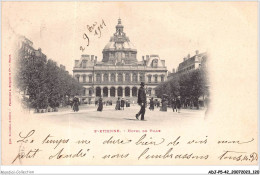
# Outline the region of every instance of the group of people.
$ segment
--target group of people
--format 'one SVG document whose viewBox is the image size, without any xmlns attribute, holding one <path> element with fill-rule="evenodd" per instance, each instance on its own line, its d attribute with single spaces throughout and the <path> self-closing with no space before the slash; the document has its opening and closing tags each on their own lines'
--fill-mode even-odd
<svg viewBox="0 0 260 175">
<path fill-rule="evenodd" d="M 145 86 L 144 82 L 141 82 L 141 86 L 138 91 L 138 98 L 137 102 L 140 106 L 140 110 L 139 111 L 136 115 L 136 119 L 139 119 L 139 116 L 141 116 L 141 120 L 144 120 L 145 111 L 146 103 L 146 93 L 144 87 Z M 121 100 L 119 96 L 117 100 L 115 110 L 124 110 L 124 109 L 126 102 L 123 97 Z M 103 102 L 101 96 L 98 101 L 98 106 L 97 111 L 100 111 L 100 113 L 103 109 Z M 153 110 L 154 108 L 154 102 L 152 103 L 150 103 L 150 109 Z M 153 99 L 152 100 L 153 102 Z"/>
<path fill-rule="evenodd" d="M 180 97 L 176 98 L 173 98 L 172 101 L 172 107 L 174 113 L 175 111 L 179 113 L 180 113 L 181 105 Z"/>
<path fill-rule="evenodd" d="M 137 102 L 140 107 L 140 108 L 139 112 L 135 115 L 136 119 L 140 120 L 139 119 L 139 116 L 141 116 L 141 120 L 145 120 L 144 119 L 146 104 L 146 93 L 144 87 L 145 86 L 144 82 L 141 82 L 140 86 L 141 86 L 138 91 L 138 97 Z M 178 112 L 179 114 L 181 107 L 181 101 L 179 97 L 177 98 L 173 98 L 171 102 L 173 112 Z M 118 99 L 116 103 L 115 110 L 124 110 L 124 109 L 126 102 L 123 97 L 121 100 L 119 96 Z M 73 99 L 72 103 L 72 107 L 74 112 L 78 112 L 79 110 L 79 98 L 75 96 Z M 154 99 L 152 97 L 150 100 L 150 105 L 149 107 L 150 111 L 154 111 L 155 104 L 158 108 L 159 104 L 158 106 L 159 101 L 154 101 Z M 100 97 L 97 102 L 98 106 L 97 111 L 100 111 L 100 113 L 103 109 L 103 101 L 102 97 Z M 163 99 L 162 101 L 162 108 L 163 106 Z M 166 107 L 167 109 L 167 105 L 165 105 Z"/>
<path fill-rule="evenodd" d="M 115 110 L 124 110 L 125 105 L 125 101 L 123 97 L 120 101 L 120 97 L 118 97 L 118 99 L 116 103 Z"/>
<path fill-rule="evenodd" d="M 140 104 L 140 109 L 138 113 L 135 115 L 136 119 L 140 120 L 139 119 L 139 116 L 141 116 L 141 120 L 145 120 L 144 119 L 146 104 L 146 93 L 144 87 L 145 86 L 144 82 L 141 82 L 140 86 L 141 86 L 138 91 L 138 98 L 137 102 L 139 106 Z M 119 96 L 118 99 L 116 103 L 115 110 L 124 110 L 124 108 L 126 103 L 123 97 L 121 100 Z M 102 111 L 103 109 L 103 104 L 101 96 L 98 101 L 98 106 L 97 111 Z M 155 104 L 152 97 L 152 99 L 150 101 L 150 110 L 154 110 L 154 106 Z"/>
</svg>

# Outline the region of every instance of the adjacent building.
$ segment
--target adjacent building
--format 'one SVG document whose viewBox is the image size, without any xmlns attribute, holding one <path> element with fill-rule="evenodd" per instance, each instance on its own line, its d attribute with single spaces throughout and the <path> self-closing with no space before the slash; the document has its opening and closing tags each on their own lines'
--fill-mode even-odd
<svg viewBox="0 0 260 175">
<path fill-rule="evenodd" d="M 96 97 L 102 96 L 106 100 L 115 100 L 119 97 L 124 97 L 132 101 L 136 101 L 137 94 L 139 86 L 142 81 L 146 83 L 148 96 L 155 96 L 155 89 L 158 84 L 165 81 L 167 77 L 167 68 L 165 64 L 165 60 L 160 59 L 159 55 L 150 55 L 142 56 L 140 62 L 137 58 L 137 50 L 126 35 L 120 18 L 116 27 L 116 31 L 104 48 L 102 61 L 97 61 L 97 56 L 91 55 L 82 55 L 80 59 L 76 60 L 73 70 L 73 75 L 84 87 L 83 99 L 90 101 L 88 102 L 94 101 Z"/>
<path fill-rule="evenodd" d="M 183 62 L 180 63 L 177 69 L 177 71 L 176 72 L 174 68 L 172 72 L 173 73 L 169 73 L 167 78 L 169 79 L 174 78 L 174 77 L 179 75 L 180 74 L 187 73 L 191 71 L 199 68 L 205 66 L 207 66 L 207 53 L 205 52 L 201 53 L 200 54 L 198 50 L 196 50 L 194 55 L 191 57 L 190 58 L 190 54 L 186 55 L 188 56 L 183 58 Z"/>
</svg>

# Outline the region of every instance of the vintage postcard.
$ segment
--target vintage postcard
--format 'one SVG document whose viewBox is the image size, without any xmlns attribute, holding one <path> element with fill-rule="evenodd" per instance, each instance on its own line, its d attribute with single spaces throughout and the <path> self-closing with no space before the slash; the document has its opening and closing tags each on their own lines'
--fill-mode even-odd
<svg viewBox="0 0 260 175">
<path fill-rule="evenodd" d="M 1 60 L 2 80 L 1 151 L 2 155 L 1 160 L 3 165 L 258 165 L 258 45 L 257 2 L 2 2 L 2 51 Z"/>
</svg>

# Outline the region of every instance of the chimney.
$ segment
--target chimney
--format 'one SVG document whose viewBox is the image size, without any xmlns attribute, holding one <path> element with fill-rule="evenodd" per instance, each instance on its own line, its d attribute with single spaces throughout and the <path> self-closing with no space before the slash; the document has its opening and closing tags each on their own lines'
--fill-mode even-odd
<svg viewBox="0 0 260 175">
<path fill-rule="evenodd" d="M 97 62 L 97 56 L 95 56 L 95 65 Z"/>
<path fill-rule="evenodd" d="M 188 54 L 187 56 L 188 60 L 190 58 L 190 54 Z"/>
<path fill-rule="evenodd" d="M 91 60 L 93 60 L 94 59 L 94 55 L 91 55 Z"/>
<path fill-rule="evenodd" d="M 79 60 L 75 60 L 75 64 L 74 67 L 78 67 L 77 66 L 79 62 Z"/>
<path fill-rule="evenodd" d="M 146 55 L 146 60 L 149 60 L 149 55 Z"/>
<path fill-rule="evenodd" d="M 142 60 L 144 60 L 144 58 L 146 57 L 142 56 Z"/>
<path fill-rule="evenodd" d="M 183 61 L 186 61 L 186 57 L 185 58 L 184 56 Z"/>
<path fill-rule="evenodd" d="M 173 67 L 172 72 L 173 73 L 175 73 L 175 69 Z"/>
<path fill-rule="evenodd" d="M 197 50 L 195 52 L 197 56 L 199 54 L 199 50 Z"/>
</svg>

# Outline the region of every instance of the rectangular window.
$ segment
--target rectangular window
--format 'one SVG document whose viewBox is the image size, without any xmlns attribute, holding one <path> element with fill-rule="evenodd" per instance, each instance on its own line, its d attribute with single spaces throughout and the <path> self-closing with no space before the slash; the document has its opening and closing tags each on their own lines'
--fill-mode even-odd
<svg viewBox="0 0 260 175">
<path fill-rule="evenodd" d="M 164 76 L 161 77 L 161 82 L 164 82 Z"/>
<path fill-rule="evenodd" d="M 157 77 L 155 77 L 155 83 L 159 82 L 158 81 Z"/>
<path fill-rule="evenodd" d="M 151 83 L 151 76 L 148 76 L 148 82 Z"/>
</svg>

